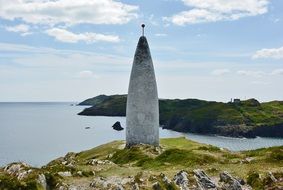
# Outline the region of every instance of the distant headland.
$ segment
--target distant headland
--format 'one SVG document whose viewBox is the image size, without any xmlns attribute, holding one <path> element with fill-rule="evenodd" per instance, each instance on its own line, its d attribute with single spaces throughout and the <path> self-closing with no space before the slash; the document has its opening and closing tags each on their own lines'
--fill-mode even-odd
<svg viewBox="0 0 283 190">
<path fill-rule="evenodd" d="M 175 131 L 182 132 L 187 132 L 203 134 L 219 135 L 224 136 L 253 138 L 257 136 L 266 137 L 283 137 L 283 101 L 273 101 L 261 103 L 255 99 L 242 100 L 238 100 L 226 103 L 193 99 L 159 99 L 160 125 L 161 127 Z M 88 105 L 93 107 L 84 109 L 79 115 L 94 116 L 126 116 L 126 107 L 127 95 L 100 95 L 89 99 L 88 99 L 78 104 L 79 105 Z"/>
</svg>

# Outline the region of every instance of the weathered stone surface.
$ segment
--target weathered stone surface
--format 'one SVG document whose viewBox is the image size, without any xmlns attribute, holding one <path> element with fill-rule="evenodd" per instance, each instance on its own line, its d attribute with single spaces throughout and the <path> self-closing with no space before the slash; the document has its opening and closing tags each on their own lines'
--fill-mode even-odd
<svg viewBox="0 0 283 190">
<path fill-rule="evenodd" d="M 128 147 L 134 145 L 142 143 L 157 146 L 159 145 L 159 106 L 158 101 L 157 86 L 155 76 L 154 69 L 149 47 L 147 41 L 146 37 L 141 36 L 138 43 L 135 54 L 132 68 L 129 86 L 127 99 L 126 118 L 126 144 Z"/>
<path fill-rule="evenodd" d="M 115 188 L 114 186 L 114 190 L 124 190 L 123 186 L 121 185 L 117 185 Z"/>
<path fill-rule="evenodd" d="M 46 178 L 44 174 L 39 174 L 38 179 L 38 183 L 42 186 L 43 190 L 46 190 L 47 189 L 47 185 Z"/>
<path fill-rule="evenodd" d="M 59 175 L 63 177 L 71 177 L 72 175 L 70 171 L 63 171 L 65 172 L 61 171 L 63 172 L 58 172 L 58 176 Z"/>
<path fill-rule="evenodd" d="M 186 171 L 182 170 L 176 174 L 173 179 L 175 183 L 179 186 L 181 190 L 189 190 L 188 184 L 189 186 L 188 173 Z"/>
<path fill-rule="evenodd" d="M 58 185 L 58 190 L 69 190 L 69 188 L 67 184 L 64 183 L 62 184 L 59 186 Z"/>
<path fill-rule="evenodd" d="M 139 190 L 139 186 L 138 183 L 136 183 L 132 186 L 132 190 Z"/>
<path fill-rule="evenodd" d="M 242 190 L 242 188 L 240 182 L 235 178 L 231 176 L 228 172 L 224 171 L 225 172 L 220 173 L 220 182 L 224 182 L 221 188 L 224 190 Z"/>
<path fill-rule="evenodd" d="M 241 161 L 241 163 L 246 164 L 250 163 L 255 159 L 251 157 L 248 157 L 244 159 Z"/>
<path fill-rule="evenodd" d="M 169 178 L 168 180 L 168 178 L 165 174 L 161 173 L 160 176 L 161 177 L 163 182 L 167 185 L 170 185 L 171 182 Z"/>
<path fill-rule="evenodd" d="M 92 159 L 88 161 L 88 164 L 93 165 L 104 165 L 109 164 L 110 165 L 114 165 L 114 163 L 108 160 L 102 160 L 96 159 Z"/>
<path fill-rule="evenodd" d="M 111 177 L 106 178 L 102 177 L 98 177 L 93 179 L 93 183 L 92 181 L 89 186 L 96 189 L 107 189 L 122 190 L 124 189 L 124 185 L 129 184 L 134 182 L 134 179 L 132 177 L 124 178 L 113 176 Z"/>
<path fill-rule="evenodd" d="M 27 177 L 29 173 L 30 174 L 33 171 L 28 164 L 21 162 L 17 163 L 12 163 L 8 165 L 4 168 L 4 171 L 11 175 L 15 176 L 16 178 L 17 176 L 17 179 L 21 180 Z"/>
<path fill-rule="evenodd" d="M 269 171 L 268 174 L 270 178 L 273 182 L 277 182 L 278 181 L 274 176 L 272 173 L 272 172 Z"/>
<path fill-rule="evenodd" d="M 207 189 L 216 189 L 216 185 L 215 184 L 207 175 L 204 171 L 197 169 L 198 170 L 194 170 L 195 177 L 198 185 L 200 189 L 206 190 Z"/>
<path fill-rule="evenodd" d="M 155 182 L 154 184 L 153 182 L 152 189 L 155 190 L 162 190 L 161 185 L 160 186 L 159 182 Z"/>
<path fill-rule="evenodd" d="M 232 177 L 228 172 L 224 171 L 225 172 L 220 173 L 220 181 L 223 182 L 227 183 L 228 182 L 232 180 Z"/>
</svg>

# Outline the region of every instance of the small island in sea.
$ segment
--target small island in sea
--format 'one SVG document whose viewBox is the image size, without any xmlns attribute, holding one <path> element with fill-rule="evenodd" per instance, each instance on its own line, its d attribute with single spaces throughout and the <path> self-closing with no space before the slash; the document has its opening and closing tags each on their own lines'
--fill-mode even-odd
<svg viewBox="0 0 283 190">
<path fill-rule="evenodd" d="M 261 103 L 255 99 L 241 100 L 232 101 L 227 103 L 194 99 L 159 99 L 160 125 L 162 128 L 180 132 L 187 132 L 203 134 L 209 134 L 225 136 L 253 138 L 257 136 L 264 137 L 278 137 L 283 138 L 283 101 L 273 101 Z M 110 96 L 104 95 L 100 95 L 86 100 L 78 104 L 92 106 L 84 109 L 79 115 L 93 116 L 126 116 L 126 109 L 127 95 L 114 95 Z"/>
</svg>

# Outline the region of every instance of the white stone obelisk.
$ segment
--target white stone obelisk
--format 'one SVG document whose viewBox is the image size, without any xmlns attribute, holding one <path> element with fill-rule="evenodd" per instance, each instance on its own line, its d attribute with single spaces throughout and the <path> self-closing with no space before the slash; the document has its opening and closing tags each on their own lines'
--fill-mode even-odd
<svg viewBox="0 0 283 190">
<path fill-rule="evenodd" d="M 155 146 L 159 146 L 159 109 L 157 87 L 153 64 L 149 47 L 143 30 L 143 35 L 139 39 L 136 50 L 132 67 L 129 86 L 127 99 L 126 118 L 126 146 L 129 147 L 140 143 L 147 144 Z M 144 25 L 142 25 L 142 26 L 144 30 Z"/>
</svg>

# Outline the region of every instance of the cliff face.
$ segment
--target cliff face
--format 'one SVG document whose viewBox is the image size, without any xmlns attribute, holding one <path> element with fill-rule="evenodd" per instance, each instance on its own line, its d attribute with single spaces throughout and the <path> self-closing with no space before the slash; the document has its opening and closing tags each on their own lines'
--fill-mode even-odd
<svg viewBox="0 0 283 190">
<path fill-rule="evenodd" d="M 283 137 L 283 101 L 276 101 L 261 103 L 254 99 L 247 100 L 236 103 L 226 103 L 200 100 L 196 99 L 186 99 L 182 100 L 176 99 L 172 100 L 166 99 L 168 100 L 161 99 L 159 102 L 159 108 L 160 118 L 159 122 L 162 127 L 168 129 L 181 132 L 190 132 L 204 134 L 216 134 L 225 136 L 244 137 L 254 137 L 258 136 L 267 137 Z M 102 101 L 99 96 L 93 98 L 94 102 L 99 102 L 92 105 L 92 107 L 86 109 L 79 113 L 79 115 L 100 116 L 126 116 L 126 95 L 115 95 L 113 96 L 108 96 Z"/>
</svg>

